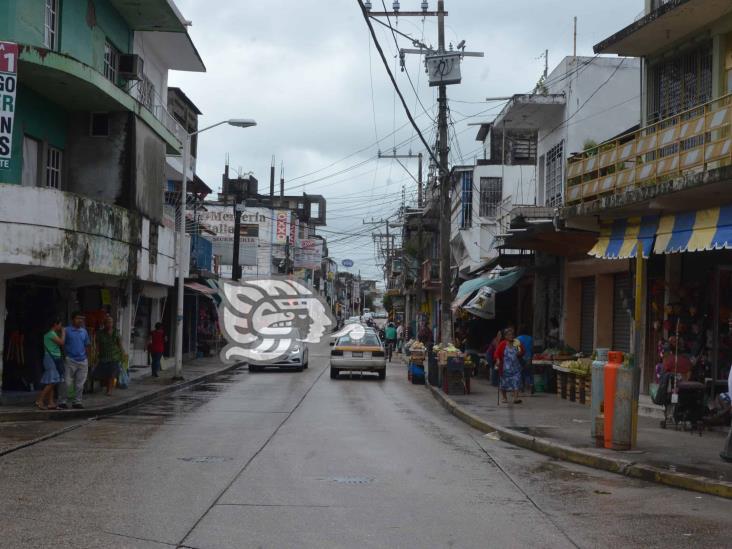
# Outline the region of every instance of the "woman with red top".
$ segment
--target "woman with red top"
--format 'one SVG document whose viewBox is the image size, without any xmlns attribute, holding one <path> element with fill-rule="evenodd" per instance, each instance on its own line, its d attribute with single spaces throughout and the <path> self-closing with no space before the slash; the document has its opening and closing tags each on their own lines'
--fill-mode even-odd
<svg viewBox="0 0 732 549">
<path fill-rule="evenodd" d="M 500 376 L 500 387 L 504 403 L 508 403 L 507 394 L 508 390 L 512 392 L 512 403 L 517 404 L 523 402 L 518 398 L 518 394 L 521 384 L 522 365 L 520 359 L 524 352 L 523 347 L 519 341 L 514 338 L 514 332 L 512 328 L 507 328 L 504 333 L 504 340 L 500 342 L 494 356 Z"/>
<path fill-rule="evenodd" d="M 165 333 L 162 327 L 162 323 L 158 322 L 155 326 L 155 330 L 150 333 L 149 347 L 149 352 L 151 353 L 152 363 L 152 377 L 159 377 L 159 372 L 161 368 L 161 359 L 163 355 L 165 346 Z"/>
</svg>

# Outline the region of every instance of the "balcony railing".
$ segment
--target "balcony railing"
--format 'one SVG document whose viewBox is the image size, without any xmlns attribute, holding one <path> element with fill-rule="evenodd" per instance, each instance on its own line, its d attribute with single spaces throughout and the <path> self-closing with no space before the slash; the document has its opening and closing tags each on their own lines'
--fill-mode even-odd
<svg viewBox="0 0 732 549">
<path fill-rule="evenodd" d="M 128 93 L 144 107 L 152 113 L 159 122 L 160 122 L 182 143 L 185 137 L 183 126 L 170 114 L 164 101 L 149 81 L 144 80 L 135 83 L 129 88 Z"/>
<path fill-rule="evenodd" d="M 604 196 L 621 194 L 634 189 L 693 173 L 701 173 L 732 162 L 732 93 L 688 110 L 636 131 L 604 143 L 568 160 L 566 187 L 566 203 L 570 205 L 593 200 Z"/>
</svg>

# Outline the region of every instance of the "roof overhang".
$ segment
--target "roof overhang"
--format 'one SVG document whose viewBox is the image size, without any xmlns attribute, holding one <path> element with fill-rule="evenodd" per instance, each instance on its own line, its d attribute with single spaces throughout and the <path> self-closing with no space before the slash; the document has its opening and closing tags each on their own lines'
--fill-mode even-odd
<svg viewBox="0 0 732 549">
<path fill-rule="evenodd" d="M 512 97 L 499 114 L 493 124 L 506 129 L 537 130 L 550 124 L 556 117 L 562 113 L 566 105 L 566 98 L 564 94 L 519 94 Z"/>
<path fill-rule="evenodd" d="M 192 40 L 187 32 L 171 32 L 143 31 L 139 33 L 145 42 L 151 45 L 154 49 L 155 53 L 160 59 L 171 70 L 175 70 L 193 72 L 206 72 L 206 68 L 199 53 Z"/>
<path fill-rule="evenodd" d="M 111 4 L 125 20 L 132 30 L 139 31 L 176 32 L 186 33 L 186 21 L 172 0 L 109 0 Z"/>
<path fill-rule="evenodd" d="M 484 142 L 486 139 L 493 125 L 492 121 L 491 123 L 484 123 L 480 125 L 479 130 L 476 136 L 476 141 Z"/>
<path fill-rule="evenodd" d="M 552 223 L 543 223 L 531 226 L 520 232 L 513 233 L 509 236 L 504 237 L 501 248 L 515 250 L 526 250 L 537 251 L 564 257 L 584 256 L 597 243 L 597 234 L 590 232 L 569 230 L 557 231 Z"/>
<path fill-rule="evenodd" d="M 732 13 L 732 3 L 728 0 L 671 0 L 593 47 L 596 54 L 615 54 L 632 57 L 646 57 L 668 48 L 684 38 L 697 33 L 727 14 Z"/>
</svg>

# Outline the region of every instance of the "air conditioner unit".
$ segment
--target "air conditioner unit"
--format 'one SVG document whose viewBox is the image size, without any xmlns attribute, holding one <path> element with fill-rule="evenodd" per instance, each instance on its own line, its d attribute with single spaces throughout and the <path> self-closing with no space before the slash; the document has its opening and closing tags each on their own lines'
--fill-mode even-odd
<svg viewBox="0 0 732 549">
<path fill-rule="evenodd" d="M 119 56 L 118 67 L 118 73 L 121 78 L 128 80 L 143 80 L 143 75 L 144 61 L 138 54 L 122 54 Z"/>
</svg>

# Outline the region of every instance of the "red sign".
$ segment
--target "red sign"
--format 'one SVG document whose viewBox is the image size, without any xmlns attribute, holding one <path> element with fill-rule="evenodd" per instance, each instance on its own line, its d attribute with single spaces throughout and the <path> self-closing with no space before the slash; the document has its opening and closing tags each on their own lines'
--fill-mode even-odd
<svg viewBox="0 0 732 549">
<path fill-rule="evenodd" d="M 16 74 L 17 72 L 19 49 L 17 44 L 9 42 L 4 42 L 0 41 L 0 72 Z"/>
<path fill-rule="evenodd" d="M 0 42 L 0 169 L 9 169 L 12 156 L 12 148 L 14 113 L 16 109 L 17 75 L 18 57 L 18 44 L 7 42 Z"/>
<path fill-rule="evenodd" d="M 286 243 L 288 234 L 288 227 L 290 212 L 283 210 L 278 210 L 276 216 L 275 243 L 278 244 L 283 245 Z"/>
</svg>

